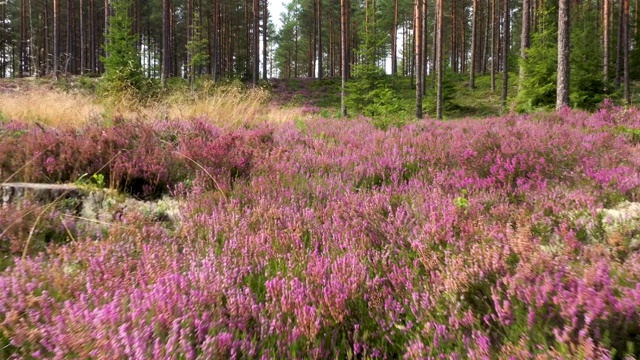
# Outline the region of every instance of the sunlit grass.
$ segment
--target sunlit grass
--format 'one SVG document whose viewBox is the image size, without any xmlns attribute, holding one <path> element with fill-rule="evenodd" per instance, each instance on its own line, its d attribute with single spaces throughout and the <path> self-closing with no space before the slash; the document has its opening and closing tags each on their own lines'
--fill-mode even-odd
<svg viewBox="0 0 640 360">
<path fill-rule="evenodd" d="M 144 102 L 120 102 L 105 104 L 94 95 L 76 91 L 65 91 L 45 83 L 36 85 L 27 80 L 12 80 L 11 85 L 0 91 L 0 117 L 5 120 L 16 120 L 28 123 L 37 123 L 45 126 L 62 127 L 67 126 L 78 127 L 91 122 L 109 122 L 115 118 L 119 118 L 152 121 L 162 119 L 172 120 L 207 119 L 217 126 L 233 128 L 252 126 L 265 122 L 279 123 L 296 119 L 301 115 L 301 109 L 282 109 L 277 106 L 270 106 L 271 92 L 263 88 L 246 88 L 242 84 L 234 83 L 219 85 L 212 83 L 206 83 L 192 91 L 188 89 L 173 89 L 150 101 Z"/>
<path fill-rule="evenodd" d="M 64 126 L 80 126 L 90 121 L 94 121 L 101 118 L 101 115 L 104 111 L 104 106 L 98 104 L 93 96 L 68 93 L 59 90 L 42 87 L 30 87 L 23 89 L 17 89 L 0 93 L 0 116 L 6 120 L 19 120 L 28 123 L 37 123 L 44 125 L 57 127 Z"/>
</svg>

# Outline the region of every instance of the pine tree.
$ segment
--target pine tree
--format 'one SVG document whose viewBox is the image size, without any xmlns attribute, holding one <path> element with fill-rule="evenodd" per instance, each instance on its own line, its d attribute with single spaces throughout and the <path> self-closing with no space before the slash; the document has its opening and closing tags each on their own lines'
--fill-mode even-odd
<svg viewBox="0 0 640 360">
<path fill-rule="evenodd" d="M 108 56 L 101 58 L 105 68 L 105 72 L 101 80 L 100 86 L 101 94 L 108 98 L 120 98 L 125 97 L 137 99 L 144 93 L 146 82 L 140 61 L 140 55 L 137 45 L 137 36 L 132 34 L 132 20 L 128 13 L 131 6 L 131 0 L 113 0 L 111 3 L 113 14 L 109 19 L 109 29 L 104 49 Z"/>
</svg>

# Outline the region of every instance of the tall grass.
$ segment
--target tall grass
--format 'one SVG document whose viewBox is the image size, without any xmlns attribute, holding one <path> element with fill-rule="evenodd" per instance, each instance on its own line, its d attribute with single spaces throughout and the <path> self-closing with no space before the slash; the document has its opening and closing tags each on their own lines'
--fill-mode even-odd
<svg viewBox="0 0 640 360">
<path fill-rule="evenodd" d="M 44 88 L 26 88 L 0 93 L 0 114 L 3 119 L 10 120 L 19 120 L 28 123 L 37 123 L 54 127 L 68 126 L 77 127 L 100 118 L 104 111 L 104 107 L 96 102 L 94 96 L 67 93 L 59 90 L 48 90 Z"/>
<path fill-rule="evenodd" d="M 185 120 L 203 118 L 220 127 L 233 128 L 252 126 L 265 122 L 275 122 L 279 123 L 291 120 L 301 115 L 301 111 L 268 106 L 271 95 L 269 90 L 260 88 L 247 89 L 237 82 L 221 85 L 211 83 L 202 85 L 194 91 L 183 89 L 169 91 L 153 100 L 145 103 L 133 102 L 125 102 L 105 104 L 93 95 L 67 92 L 49 87 L 27 86 L 0 92 L 0 117 L 6 120 L 17 120 L 27 123 L 37 123 L 42 125 L 58 127 L 65 126 L 77 127 L 92 123 L 103 121 L 109 122 L 113 117 L 148 121 L 161 120 Z"/>
</svg>

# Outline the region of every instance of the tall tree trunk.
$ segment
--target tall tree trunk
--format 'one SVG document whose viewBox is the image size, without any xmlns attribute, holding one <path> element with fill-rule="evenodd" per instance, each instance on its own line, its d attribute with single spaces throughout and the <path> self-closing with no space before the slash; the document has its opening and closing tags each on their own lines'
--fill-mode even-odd
<svg viewBox="0 0 640 360">
<path fill-rule="evenodd" d="M 27 47 L 28 41 L 27 36 L 27 6 L 25 1 L 20 1 L 20 43 L 18 51 L 19 55 L 18 66 L 18 77 L 22 77 L 26 74 L 27 64 L 27 56 L 28 52 Z"/>
<path fill-rule="evenodd" d="M 471 61 L 469 75 L 470 73 L 470 78 L 469 85 L 470 89 L 475 89 L 475 77 L 477 49 L 477 34 L 478 12 L 478 4 L 477 0 L 473 0 L 473 9 L 472 24 L 471 47 Z"/>
<path fill-rule="evenodd" d="M 1 66 L 0 67 L 0 77 L 5 78 L 7 69 L 6 65 L 7 61 L 6 62 L 7 56 L 6 50 L 7 36 L 6 25 L 6 21 L 2 21 L 1 30 L 2 28 L 2 38 L 0 42 L 0 55 L 2 58 L 0 61 Z M 7 11 L 7 3 L 1 4 L 2 8 L 2 19 L 6 19 Z"/>
<path fill-rule="evenodd" d="M 487 74 L 487 68 L 489 52 L 489 43 L 490 37 L 489 33 L 490 25 L 489 21 L 490 19 L 489 13 L 490 9 L 488 2 L 484 4 L 483 13 L 483 38 L 482 47 L 481 64 L 482 74 L 485 75 Z"/>
<path fill-rule="evenodd" d="M 89 17 L 88 15 L 89 23 L 88 29 L 89 41 L 89 49 L 88 54 L 89 58 L 88 61 L 88 65 L 90 73 L 94 74 L 96 71 L 96 23 L 95 4 L 95 0 L 89 0 Z"/>
<path fill-rule="evenodd" d="M 605 88 L 608 87 L 609 77 L 610 47 L 610 37 L 609 33 L 610 27 L 610 0 L 604 0 L 603 8 L 603 52 L 604 50 L 603 59 L 603 69 Z"/>
<path fill-rule="evenodd" d="M 348 74 L 347 66 L 348 64 L 348 58 L 347 54 L 348 50 L 347 23 L 347 12 L 348 0 L 341 0 L 341 58 L 342 62 L 341 67 L 341 113 L 343 117 L 347 117 L 347 111 L 345 101 L 346 91 L 346 82 Z"/>
<path fill-rule="evenodd" d="M 396 77 L 397 74 L 397 40 L 398 18 L 398 0 L 394 0 L 394 17 L 391 34 L 391 74 Z"/>
<path fill-rule="evenodd" d="M 269 14 L 268 9 L 268 0 L 263 0 L 263 8 L 262 12 L 263 16 L 262 23 L 262 44 L 263 42 L 262 51 L 262 76 L 265 81 L 268 77 L 267 71 L 268 49 L 268 18 Z"/>
<path fill-rule="evenodd" d="M 85 43 L 85 35 L 84 14 L 84 10 L 83 6 L 84 6 L 83 0 L 78 0 L 80 1 L 79 6 L 79 20 L 80 42 L 80 75 L 84 75 L 84 73 L 86 66 Z"/>
<path fill-rule="evenodd" d="M 622 0 L 623 12 L 623 20 L 622 24 L 623 30 L 622 42 L 623 50 L 623 66 L 624 98 L 628 106 L 631 104 L 630 77 L 629 58 L 629 36 L 630 32 L 629 30 L 630 8 L 630 0 Z"/>
<path fill-rule="evenodd" d="M 416 64 L 415 68 L 416 74 L 416 119 L 422 119 L 422 94 L 423 88 L 422 84 L 423 80 L 422 71 L 425 69 L 422 65 L 422 44 L 423 40 L 422 37 L 423 33 L 422 24 L 422 0 L 415 0 L 415 13 L 414 11 L 415 18 L 414 22 L 415 50 L 415 60 Z"/>
<path fill-rule="evenodd" d="M 450 36 L 451 44 L 450 51 L 451 67 L 453 72 L 456 73 L 458 72 L 457 41 L 457 30 L 456 1 L 451 1 L 451 31 Z"/>
<path fill-rule="evenodd" d="M 510 27 L 510 15 L 509 0 L 504 0 L 503 5 L 503 22 L 504 26 L 503 33 L 503 43 L 502 50 L 503 54 L 502 56 L 503 66 L 502 91 L 501 102 L 503 107 L 506 107 L 507 103 L 508 88 L 509 68 L 509 63 Z"/>
<path fill-rule="evenodd" d="M 259 23 L 260 17 L 259 0 L 253 0 L 253 60 L 253 85 L 254 87 L 258 85 L 259 73 L 260 58 L 259 47 Z"/>
<path fill-rule="evenodd" d="M 106 45 L 109 27 L 109 23 L 110 9 L 109 0 L 104 0 L 104 21 L 103 36 L 103 40 Z M 110 56 L 109 55 L 103 47 L 104 55 L 106 57 Z"/>
<path fill-rule="evenodd" d="M 623 27 L 622 25 L 624 21 L 624 13 L 622 4 L 622 0 L 620 0 L 619 13 L 618 12 L 619 17 L 618 28 L 617 44 L 616 65 L 616 70 L 614 82 L 615 88 L 619 89 L 621 81 L 623 62 L 622 58 L 623 56 Z"/>
<path fill-rule="evenodd" d="M 322 0 L 317 0 L 317 13 L 318 11 L 317 18 L 317 51 L 318 59 L 317 57 L 318 71 L 318 79 L 323 79 L 323 46 L 322 39 L 323 35 L 322 26 Z"/>
<path fill-rule="evenodd" d="M 491 51 L 491 93 L 495 92 L 496 88 L 496 73 L 498 50 L 497 52 L 498 40 L 498 32 L 499 28 L 497 20 L 497 0 L 491 0 L 492 4 L 492 22 Z"/>
<path fill-rule="evenodd" d="M 53 0 L 53 25 L 54 29 L 53 50 L 53 78 L 57 80 L 58 73 L 60 69 L 59 63 L 60 51 L 60 7 L 59 0 Z"/>
<path fill-rule="evenodd" d="M 422 82 L 421 90 L 423 97 L 426 90 L 426 82 L 428 63 L 427 65 L 428 55 L 428 49 L 427 45 L 428 41 L 428 31 L 427 27 L 428 9 L 428 0 L 422 0 L 422 24 L 421 28 L 422 34 L 421 61 L 421 78 L 422 76 L 421 84 Z"/>
<path fill-rule="evenodd" d="M 557 85 L 557 89 L 556 110 L 569 105 L 569 74 L 570 70 L 569 66 L 570 44 L 570 19 L 569 15 L 570 9 L 570 0 L 559 0 L 558 19 L 558 50 Z"/>
<path fill-rule="evenodd" d="M 163 11 L 162 20 L 162 67 L 161 78 L 162 86 L 166 87 L 168 77 L 170 76 L 171 68 L 171 44 L 170 21 L 170 7 L 169 0 L 162 0 L 162 13 Z"/>
<path fill-rule="evenodd" d="M 523 82 L 525 78 L 524 62 L 526 59 L 526 53 L 530 46 L 530 31 L 531 27 L 530 20 L 530 0 L 523 0 L 522 16 L 521 37 L 520 62 L 521 61 L 519 68 L 519 91 L 522 91 Z"/>
<path fill-rule="evenodd" d="M 66 45 L 65 43 L 66 48 L 65 53 L 64 75 L 67 76 L 68 74 L 69 62 L 73 61 L 72 52 L 72 0 L 67 0 L 67 13 L 66 36 Z"/>
<path fill-rule="evenodd" d="M 193 0 L 186 0 L 186 45 L 193 41 L 193 36 L 194 32 L 193 30 L 195 25 L 194 20 Z M 187 76 L 189 83 L 191 89 L 193 90 L 195 83 L 195 68 L 192 63 L 193 55 L 193 50 L 186 49 L 188 50 L 185 52 L 186 58 L 186 65 Z"/>
<path fill-rule="evenodd" d="M 214 0 L 213 5 L 213 9 L 212 30 L 213 36 L 212 35 L 211 63 L 211 75 L 214 82 L 218 80 L 219 71 L 221 68 L 220 64 L 221 62 L 220 39 L 221 32 L 220 17 L 220 7 L 219 0 Z"/>
<path fill-rule="evenodd" d="M 443 75 L 443 28 L 443 0 L 437 0 L 437 13 L 436 50 L 436 70 L 437 74 L 436 93 L 436 119 L 442 119 L 443 105 L 442 83 Z"/>
</svg>

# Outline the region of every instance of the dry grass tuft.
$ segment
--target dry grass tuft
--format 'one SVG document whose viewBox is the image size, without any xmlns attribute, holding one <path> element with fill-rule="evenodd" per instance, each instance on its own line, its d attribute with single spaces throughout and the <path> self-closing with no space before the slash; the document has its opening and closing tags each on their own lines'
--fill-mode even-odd
<svg viewBox="0 0 640 360">
<path fill-rule="evenodd" d="M 44 88 L 37 88 L 19 89 L 0 92 L 0 113 L 3 119 L 18 120 L 25 122 L 37 122 L 44 125 L 59 127 L 71 126 L 76 127 L 81 126 L 89 121 L 94 121 L 101 118 L 104 108 L 96 102 L 92 96 L 66 93 L 58 90 L 48 90 Z"/>
<path fill-rule="evenodd" d="M 270 93 L 263 89 L 244 89 L 239 86 L 231 84 L 210 89 L 206 88 L 200 91 L 192 93 L 176 93 L 157 103 L 143 109 L 143 117 L 150 118 L 186 119 L 203 118 L 209 119 L 213 123 L 222 127 L 228 127 L 251 126 L 264 121 L 268 110 L 268 103 L 270 99 Z"/>
<path fill-rule="evenodd" d="M 0 85 L 0 117 L 9 120 L 18 120 L 29 123 L 36 122 L 43 125 L 57 127 L 78 127 L 90 122 L 103 121 L 116 117 L 149 121 L 162 119 L 181 120 L 204 118 L 221 127 L 227 128 L 250 127 L 264 122 L 281 123 L 292 121 L 305 115 L 300 108 L 283 108 L 270 104 L 271 95 L 269 91 L 264 89 L 246 89 L 237 84 L 206 86 L 194 92 L 186 91 L 176 91 L 159 100 L 143 104 L 127 102 L 121 102 L 114 105 L 107 106 L 99 102 L 95 96 L 89 95 L 68 93 L 53 88 L 49 85 L 7 86 Z"/>
</svg>

